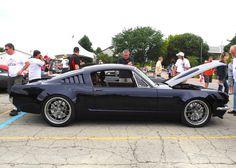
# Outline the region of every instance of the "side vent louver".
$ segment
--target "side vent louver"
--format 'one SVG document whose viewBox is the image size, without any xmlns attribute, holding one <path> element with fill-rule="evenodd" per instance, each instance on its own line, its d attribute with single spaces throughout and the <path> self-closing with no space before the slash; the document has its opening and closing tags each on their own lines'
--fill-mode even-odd
<svg viewBox="0 0 236 168">
<path fill-rule="evenodd" d="M 62 82 L 68 84 L 83 84 L 84 82 L 84 80 L 83 75 L 74 75 L 76 76 L 72 76 L 62 79 Z"/>
</svg>

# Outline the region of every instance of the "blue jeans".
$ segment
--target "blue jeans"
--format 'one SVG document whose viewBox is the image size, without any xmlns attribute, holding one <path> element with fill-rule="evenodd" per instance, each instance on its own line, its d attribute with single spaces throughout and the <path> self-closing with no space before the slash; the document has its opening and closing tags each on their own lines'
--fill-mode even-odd
<svg viewBox="0 0 236 168">
<path fill-rule="evenodd" d="M 234 92 L 233 94 L 234 98 L 233 96 L 234 101 L 233 106 L 233 110 L 236 111 L 236 83 L 234 83 Z"/>
<path fill-rule="evenodd" d="M 218 91 L 223 91 L 223 86 L 224 88 L 224 92 L 228 94 L 228 91 L 229 87 L 227 81 L 228 80 L 224 80 L 220 81 L 222 83 L 219 84 Z"/>
</svg>

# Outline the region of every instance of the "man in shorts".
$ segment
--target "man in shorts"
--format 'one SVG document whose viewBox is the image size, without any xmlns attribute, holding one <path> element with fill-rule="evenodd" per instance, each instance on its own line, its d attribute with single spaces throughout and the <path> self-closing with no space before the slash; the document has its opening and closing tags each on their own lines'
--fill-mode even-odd
<svg viewBox="0 0 236 168">
<path fill-rule="evenodd" d="M 211 83 L 212 82 L 212 78 L 214 71 L 214 69 L 210 69 L 204 72 L 203 73 L 205 85 L 205 86 L 203 87 L 208 88 L 210 82 Z M 205 61 L 204 64 L 209 63 L 213 61 L 213 57 L 211 55 L 208 59 L 208 60 Z"/>
</svg>

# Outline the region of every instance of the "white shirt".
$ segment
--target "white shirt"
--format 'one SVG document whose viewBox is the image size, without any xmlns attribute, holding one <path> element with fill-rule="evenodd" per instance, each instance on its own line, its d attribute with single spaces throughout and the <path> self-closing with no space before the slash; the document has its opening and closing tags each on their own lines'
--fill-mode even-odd
<svg viewBox="0 0 236 168">
<path fill-rule="evenodd" d="M 190 64 L 189 60 L 185 58 L 182 60 L 183 59 L 178 59 L 175 64 L 175 65 L 177 68 L 177 73 L 180 73 L 190 68 L 191 67 Z"/>
<path fill-rule="evenodd" d="M 41 68 L 45 63 L 45 62 L 39 59 L 35 58 L 30 58 L 29 61 L 30 65 L 29 66 L 29 80 L 37 79 L 41 79 Z"/>
<path fill-rule="evenodd" d="M 160 59 L 159 62 L 158 60 L 156 64 L 155 71 L 156 75 L 161 75 L 162 71 L 162 65 Z"/>
<path fill-rule="evenodd" d="M 15 53 L 12 55 L 8 55 L 7 60 L 8 69 L 8 73 L 10 77 L 16 77 L 18 72 L 22 69 L 27 59 L 25 56 L 19 53 Z"/>
<path fill-rule="evenodd" d="M 68 63 L 69 63 L 68 59 L 63 59 L 62 62 L 62 68 L 68 68 Z"/>
<path fill-rule="evenodd" d="M 236 58 L 234 56 L 233 61 L 233 76 L 235 83 L 236 81 Z"/>
</svg>

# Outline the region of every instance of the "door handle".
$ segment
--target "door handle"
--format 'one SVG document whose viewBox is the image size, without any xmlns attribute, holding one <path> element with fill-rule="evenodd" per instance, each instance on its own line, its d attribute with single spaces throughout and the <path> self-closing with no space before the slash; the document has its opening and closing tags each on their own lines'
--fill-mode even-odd
<svg viewBox="0 0 236 168">
<path fill-rule="evenodd" d="M 102 91 L 102 89 L 95 89 L 95 91 Z"/>
</svg>

